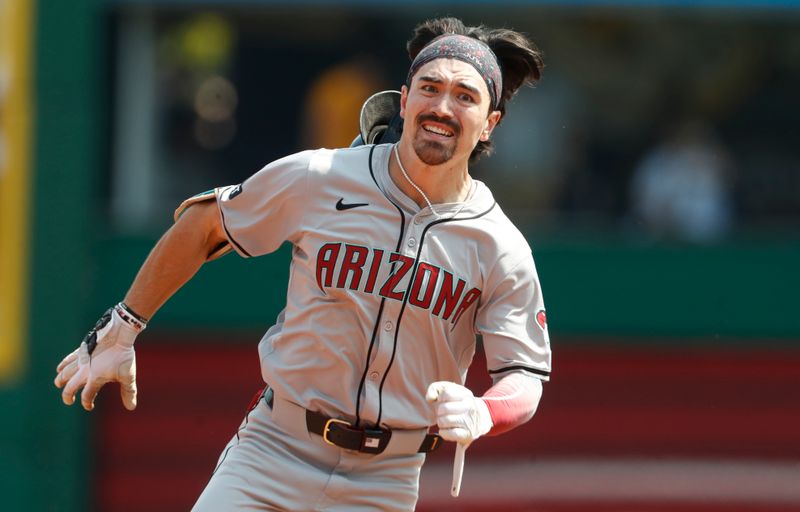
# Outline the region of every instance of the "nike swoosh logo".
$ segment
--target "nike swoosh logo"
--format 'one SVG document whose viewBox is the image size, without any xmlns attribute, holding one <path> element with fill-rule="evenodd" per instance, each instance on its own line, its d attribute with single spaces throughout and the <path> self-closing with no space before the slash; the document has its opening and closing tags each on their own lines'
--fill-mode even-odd
<svg viewBox="0 0 800 512">
<path fill-rule="evenodd" d="M 364 206 L 368 206 L 368 203 L 353 203 L 347 204 L 343 203 L 343 198 L 340 198 L 336 204 L 336 208 L 338 211 L 342 211 Z"/>
</svg>

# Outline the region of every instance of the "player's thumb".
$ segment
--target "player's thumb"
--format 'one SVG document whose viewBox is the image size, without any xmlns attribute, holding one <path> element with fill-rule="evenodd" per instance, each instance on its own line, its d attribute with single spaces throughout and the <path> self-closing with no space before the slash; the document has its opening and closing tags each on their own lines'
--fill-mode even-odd
<svg viewBox="0 0 800 512">
<path fill-rule="evenodd" d="M 132 411 L 136 408 L 137 404 L 136 364 L 135 358 L 128 363 L 123 364 L 123 366 L 120 370 L 120 377 L 119 381 L 120 385 L 120 392 L 122 401 L 125 408 Z"/>
<path fill-rule="evenodd" d="M 439 381 L 430 384 L 427 390 L 426 395 L 426 400 L 431 403 L 436 402 L 445 391 L 448 383 L 449 382 L 443 381 Z"/>
<path fill-rule="evenodd" d="M 123 404 L 126 409 L 132 411 L 137 407 L 137 387 L 135 378 L 131 378 L 131 381 L 124 380 L 120 382 L 120 393 Z"/>
</svg>

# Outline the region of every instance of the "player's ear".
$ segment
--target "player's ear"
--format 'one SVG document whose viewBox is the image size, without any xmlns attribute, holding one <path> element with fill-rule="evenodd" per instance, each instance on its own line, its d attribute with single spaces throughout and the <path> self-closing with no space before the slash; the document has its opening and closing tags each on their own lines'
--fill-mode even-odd
<svg viewBox="0 0 800 512">
<path fill-rule="evenodd" d="M 484 129 L 481 134 L 480 141 L 488 141 L 493 130 L 497 125 L 501 119 L 502 115 L 500 111 L 495 110 L 490 113 L 486 120 L 484 125 Z"/>
<path fill-rule="evenodd" d="M 406 104 L 408 97 L 408 88 L 405 84 L 401 88 L 400 109 L 399 114 L 401 118 L 405 118 L 405 110 Z"/>
</svg>

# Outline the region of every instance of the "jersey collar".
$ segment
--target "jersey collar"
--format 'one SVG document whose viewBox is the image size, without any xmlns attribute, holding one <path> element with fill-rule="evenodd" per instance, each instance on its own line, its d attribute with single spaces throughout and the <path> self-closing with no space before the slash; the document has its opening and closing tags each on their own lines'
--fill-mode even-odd
<svg viewBox="0 0 800 512">
<path fill-rule="evenodd" d="M 392 144 L 382 144 L 375 147 L 374 164 L 374 169 L 379 187 L 386 197 L 399 206 L 407 213 L 413 216 L 418 215 L 422 217 L 430 216 L 432 221 L 441 218 L 456 218 L 464 216 L 472 216 L 482 212 L 494 205 L 494 199 L 488 187 L 482 182 L 473 178 L 474 189 L 464 202 L 434 204 L 435 214 L 427 206 L 420 208 L 415 201 L 400 190 L 389 175 L 389 159 L 391 155 Z"/>
</svg>

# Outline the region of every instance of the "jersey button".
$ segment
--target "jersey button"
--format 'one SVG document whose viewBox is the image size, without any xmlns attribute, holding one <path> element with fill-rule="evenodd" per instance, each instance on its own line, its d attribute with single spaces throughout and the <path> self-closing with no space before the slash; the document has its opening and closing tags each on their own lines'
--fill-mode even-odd
<svg viewBox="0 0 800 512">
<path fill-rule="evenodd" d="M 391 330 L 393 326 L 392 322 L 388 321 L 387 321 L 384 326 L 385 331 L 389 331 Z"/>
<path fill-rule="evenodd" d="M 380 375 L 377 371 L 374 371 L 369 374 L 369 378 L 374 381 L 379 379 Z"/>
<path fill-rule="evenodd" d="M 421 224 L 422 223 L 422 219 L 420 217 L 416 217 L 414 220 L 414 224 L 417 225 Z"/>
<path fill-rule="evenodd" d="M 410 238 L 407 243 L 409 247 L 414 247 L 416 243 L 416 241 L 414 238 Z"/>
</svg>

